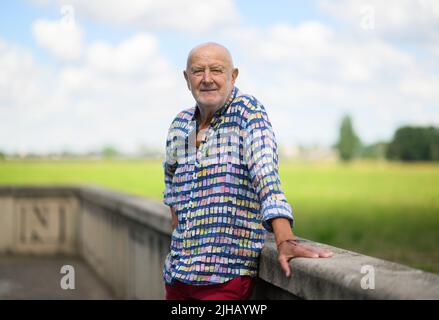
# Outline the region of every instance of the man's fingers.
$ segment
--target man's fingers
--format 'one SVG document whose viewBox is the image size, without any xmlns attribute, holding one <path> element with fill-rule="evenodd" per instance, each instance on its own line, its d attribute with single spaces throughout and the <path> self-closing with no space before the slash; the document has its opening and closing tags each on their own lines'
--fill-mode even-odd
<svg viewBox="0 0 439 320">
<path fill-rule="evenodd" d="M 311 250 L 305 250 L 304 253 L 303 257 L 312 258 L 318 258 L 319 256 L 319 254 Z"/>
<path fill-rule="evenodd" d="M 300 246 L 296 248 L 296 252 L 294 256 L 297 257 L 315 258 L 319 257 L 318 253 L 309 248 L 301 246 Z"/>
<path fill-rule="evenodd" d="M 300 257 L 313 258 L 318 258 L 319 254 L 315 252 L 312 248 L 303 246 L 301 245 L 296 245 L 298 246 L 294 246 L 286 247 L 288 246 L 281 247 L 281 249 L 280 253 L 281 253 L 288 257 L 288 260 L 292 258 Z"/>
<path fill-rule="evenodd" d="M 289 262 L 292 258 L 302 257 L 307 258 L 320 258 L 318 257 L 326 258 L 331 257 L 334 253 L 330 251 L 325 249 L 320 249 L 312 247 L 300 245 L 289 249 L 285 249 L 281 250 L 278 259 L 281 267 L 286 276 L 286 277 L 290 277 L 292 272 Z"/>
<path fill-rule="evenodd" d="M 318 257 L 327 258 L 332 256 L 333 254 L 333 252 L 325 249 L 323 249 L 307 246 L 302 246 L 309 251 L 311 251 L 315 252 L 318 256 Z"/>
<path fill-rule="evenodd" d="M 290 277 L 291 273 L 291 268 L 289 264 L 289 261 L 286 256 L 282 255 L 279 258 L 279 262 L 281 266 L 281 267 L 284 272 L 286 276 L 286 277 Z"/>
<path fill-rule="evenodd" d="M 332 256 L 333 256 L 333 252 L 328 250 L 321 250 L 323 251 L 319 252 L 319 257 L 328 258 Z"/>
</svg>

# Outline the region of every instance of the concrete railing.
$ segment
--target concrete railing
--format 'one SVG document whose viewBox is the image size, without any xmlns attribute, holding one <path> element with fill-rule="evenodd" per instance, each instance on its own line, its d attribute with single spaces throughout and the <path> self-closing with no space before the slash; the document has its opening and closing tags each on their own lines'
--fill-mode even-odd
<svg viewBox="0 0 439 320">
<path fill-rule="evenodd" d="M 169 250 L 171 227 L 169 208 L 155 201 L 89 186 L 77 187 L 0 187 L 0 253 L 27 254 L 54 254 L 58 253 L 81 256 L 111 289 L 116 297 L 122 299 L 164 299 L 162 272 L 165 256 Z M 397 264 L 352 252 L 304 240 L 315 246 L 330 247 L 335 254 L 331 259 L 308 259 L 300 258 L 292 260 L 293 276 L 289 279 L 284 276 L 277 262 L 277 254 L 272 235 L 268 235 L 260 260 L 259 275 L 253 298 L 258 299 L 439 299 L 439 276 Z"/>
</svg>

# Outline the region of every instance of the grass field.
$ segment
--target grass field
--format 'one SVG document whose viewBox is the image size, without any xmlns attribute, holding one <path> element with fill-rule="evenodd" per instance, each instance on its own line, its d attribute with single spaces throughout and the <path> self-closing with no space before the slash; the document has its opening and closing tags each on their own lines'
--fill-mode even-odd
<svg viewBox="0 0 439 320">
<path fill-rule="evenodd" d="M 286 195 L 295 212 L 296 225 L 295 233 L 299 236 L 351 250 L 405 264 L 439 274 L 439 164 L 407 164 L 380 162 L 362 162 L 345 165 L 341 164 L 315 164 L 293 163 L 281 161 L 280 171 L 281 181 Z M 163 187 L 163 175 L 160 161 L 139 161 L 73 161 L 51 162 L 29 161 L 0 162 L 0 184 L 78 184 L 91 183 L 126 192 L 146 196 L 160 200 Z"/>
</svg>

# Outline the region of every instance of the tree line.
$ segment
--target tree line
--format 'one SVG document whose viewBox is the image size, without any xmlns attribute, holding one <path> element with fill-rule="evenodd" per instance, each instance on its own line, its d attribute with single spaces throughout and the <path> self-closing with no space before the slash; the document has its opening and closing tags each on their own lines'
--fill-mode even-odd
<svg viewBox="0 0 439 320">
<path fill-rule="evenodd" d="M 439 161 L 439 128 L 431 126 L 426 127 L 414 126 L 404 126 L 397 129 L 390 142 L 379 142 L 369 145 L 364 145 L 359 137 L 355 132 L 350 115 L 345 115 L 341 122 L 338 141 L 335 146 L 342 161 L 349 161 L 356 158 L 368 158 L 370 159 L 385 158 L 389 160 L 410 161 Z"/>
</svg>

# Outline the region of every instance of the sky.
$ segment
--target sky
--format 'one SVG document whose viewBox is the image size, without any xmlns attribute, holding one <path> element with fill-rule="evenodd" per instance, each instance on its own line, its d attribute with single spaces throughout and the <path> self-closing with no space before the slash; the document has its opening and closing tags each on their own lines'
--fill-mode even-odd
<svg viewBox="0 0 439 320">
<path fill-rule="evenodd" d="M 352 117 L 354 128 L 365 144 L 391 140 L 396 128 L 405 125 L 439 125 L 439 0 L 318 0 L 314 1 L 202 0 L 129 0 L 20 0 L 0 2 L 0 149 L 9 153 L 39 153 L 63 151 L 86 152 L 112 145 L 127 153 L 135 152 L 142 146 L 162 148 L 171 122 L 178 112 L 195 104 L 182 75 L 190 48 L 207 41 L 218 42 L 228 47 L 240 72 L 236 84 L 241 91 L 253 95 L 265 106 L 279 144 L 283 146 L 332 146 L 337 140 L 341 119 L 346 113 Z"/>
</svg>

